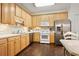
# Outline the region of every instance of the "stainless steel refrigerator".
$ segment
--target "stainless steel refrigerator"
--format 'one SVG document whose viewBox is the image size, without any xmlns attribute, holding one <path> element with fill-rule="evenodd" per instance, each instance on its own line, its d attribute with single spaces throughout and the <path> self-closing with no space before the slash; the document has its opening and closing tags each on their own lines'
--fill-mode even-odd
<svg viewBox="0 0 79 59">
<path fill-rule="evenodd" d="M 54 22 L 55 34 L 55 38 L 54 42 L 55 40 L 55 45 L 61 45 L 60 41 L 58 40 L 63 39 L 64 39 L 63 34 L 69 31 L 71 31 L 71 21 L 69 20 L 57 20 Z"/>
</svg>

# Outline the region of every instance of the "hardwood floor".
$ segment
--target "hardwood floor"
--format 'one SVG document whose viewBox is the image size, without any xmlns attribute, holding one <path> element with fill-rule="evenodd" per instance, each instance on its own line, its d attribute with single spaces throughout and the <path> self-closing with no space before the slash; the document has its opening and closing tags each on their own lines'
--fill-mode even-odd
<svg viewBox="0 0 79 59">
<path fill-rule="evenodd" d="M 61 46 L 56 46 L 53 44 L 48 45 L 50 44 L 44 44 L 34 43 L 32 44 L 28 47 L 23 50 L 23 51 L 18 54 L 18 56 L 64 56 L 64 48 Z"/>
</svg>

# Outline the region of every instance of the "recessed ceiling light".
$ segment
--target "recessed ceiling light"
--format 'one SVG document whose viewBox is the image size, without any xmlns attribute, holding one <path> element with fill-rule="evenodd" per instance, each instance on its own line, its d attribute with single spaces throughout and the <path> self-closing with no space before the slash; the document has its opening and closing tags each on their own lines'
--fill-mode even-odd
<svg viewBox="0 0 79 59">
<path fill-rule="evenodd" d="M 35 3 L 36 8 L 37 7 L 41 7 L 50 6 L 54 5 L 54 3 Z"/>
</svg>

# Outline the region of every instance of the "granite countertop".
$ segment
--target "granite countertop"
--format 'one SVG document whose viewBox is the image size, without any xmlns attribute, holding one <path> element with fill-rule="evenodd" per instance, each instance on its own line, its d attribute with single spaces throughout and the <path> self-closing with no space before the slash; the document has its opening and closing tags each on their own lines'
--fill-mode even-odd
<svg viewBox="0 0 79 59">
<path fill-rule="evenodd" d="M 34 32 L 27 32 L 25 33 L 12 33 L 14 34 L 10 33 L 7 34 L 3 33 L 5 34 L 0 34 L 0 39 L 11 37 L 16 36 L 20 36 L 21 35 L 33 33 Z"/>
<path fill-rule="evenodd" d="M 3 34 L 1 35 L 0 33 L 0 39 L 11 37 L 16 36 L 22 35 L 20 34 Z"/>
<path fill-rule="evenodd" d="M 6 34 L 4 33 L 5 34 L 0 34 L 0 39 L 4 38 L 8 38 L 9 37 L 22 35 L 27 34 L 39 32 L 40 34 L 40 31 L 28 31 L 24 33 L 15 33 L 11 34 L 11 33 Z M 53 31 L 49 33 L 54 33 L 54 31 Z"/>
<path fill-rule="evenodd" d="M 62 44 L 70 54 L 74 55 L 79 56 L 79 40 L 60 40 L 60 41 Z"/>
</svg>

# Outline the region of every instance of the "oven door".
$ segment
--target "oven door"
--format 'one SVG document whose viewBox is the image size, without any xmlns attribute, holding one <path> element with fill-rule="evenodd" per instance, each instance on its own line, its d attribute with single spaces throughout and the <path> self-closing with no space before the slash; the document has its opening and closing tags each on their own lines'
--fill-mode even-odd
<svg viewBox="0 0 79 59">
<path fill-rule="evenodd" d="M 40 43 L 50 43 L 50 41 L 49 36 L 51 35 L 47 34 L 41 34 L 40 37 Z"/>
</svg>

